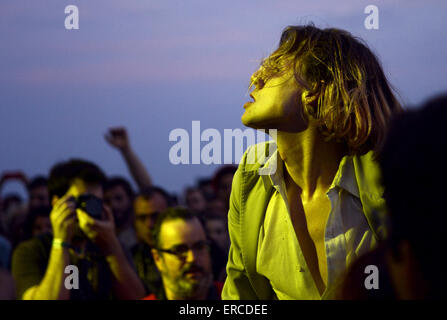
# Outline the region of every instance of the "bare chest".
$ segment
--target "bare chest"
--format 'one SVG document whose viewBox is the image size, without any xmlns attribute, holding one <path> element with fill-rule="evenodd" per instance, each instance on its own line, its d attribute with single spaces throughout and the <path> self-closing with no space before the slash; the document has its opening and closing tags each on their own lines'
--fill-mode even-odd
<svg viewBox="0 0 447 320">
<path fill-rule="evenodd" d="M 293 190 L 288 190 L 288 197 L 291 221 L 298 241 L 304 257 L 312 275 L 321 293 L 323 292 L 327 282 L 327 260 L 325 246 L 325 234 L 326 224 L 331 208 L 330 200 L 324 196 L 315 198 L 310 202 L 303 202 L 299 194 Z"/>
</svg>

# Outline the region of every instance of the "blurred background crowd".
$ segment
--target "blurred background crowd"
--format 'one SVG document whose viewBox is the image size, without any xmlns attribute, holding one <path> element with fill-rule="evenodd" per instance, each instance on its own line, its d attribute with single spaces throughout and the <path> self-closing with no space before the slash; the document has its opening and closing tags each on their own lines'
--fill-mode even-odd
<svg viewBox="0 0 447 320">
<path fill-rule="evenodd" d="M 121 176 L 108 176 L 101 182 L 103 202 L 112 210 L 116 234 L 139 277 L 143 282 L 147 293 L 155 292 L 161 288 L 161 280 L 151 254 L 153 227 L 160 213 L 170 207 L 184 207 L 199 218 L 209 242 L 213 279 L 223 284 L 225 277 L 225 267 L 230 243 L 228 234 L 227 219 L 228 203 L 233 175 L 237 168 L 233 165 L 225 165 L 217 169 L 213 176 L 200 179 L 185 190 L 183 194 L 172 194 L 165 191 L 162 185 L 154 185 L 150 174 L 139 158 L 136 151 L 132 149 L 126 129 L 122 127 L 109 129 L 105 139 L 110 146 L 118 150 L 126 164 L 137 188 L 133 189 L 131 181 Z M 53 232 L 50 217 L 53 204 L 48 185 L 50 180 L 48 174 L 31 177 L 17 171 L 6 171 L 1 174 L 0 190 L 0 266 L 6 273 L 11 271 L 13 254 L 17 247 L 33 238 L 43 237 Z M 24 199 L 17 193 L 2 193 L 1 188 L 12 181 L 20 181 L 26 189 L 28 197 Z M 16 295 L 10 291 L 10 298 Z M 76 159 L 71 162 L 84 162 Z"/>
</svg>

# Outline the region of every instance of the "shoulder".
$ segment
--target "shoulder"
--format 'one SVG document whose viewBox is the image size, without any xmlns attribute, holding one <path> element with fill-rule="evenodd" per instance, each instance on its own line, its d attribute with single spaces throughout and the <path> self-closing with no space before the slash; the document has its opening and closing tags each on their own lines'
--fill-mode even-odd
<svg viewBox="0 0 447 320">
<path fill-rule="evenodd" d="M 239 163 L 238 168 L 233 178 L 232 191 L 233 199 L 238 198 L 246 191 L 251 189 L 261 178 L 260 171 L 271 157 L 276 149 L 276 144 L 273 140 L 264 142 L 249 146 L 242 157 Z"/>
<path fill-rule="evenodd" d="M 14 251 L 26 251 L 31 250 L 36 251 L 49 250 L 51 247 L 52 238 L 51 234 L 45 234 L 38 236 L 22 242 L 18 244 Z"/>
<path fill-rule="evenodd" d="M 26 264 L 40 261 L 40 263 L 46 263 L 49 257 L 49 254 L 51 250 L 51 245 L 52 237 L 49 233 L 41 236 L 32 238 L 28 240 L 22 242 L 17 245 L 13 252 L 12 261 L 12 268 L 16 267 L 18 263 L 21 264 Z"/>
<path fill-rule="evenodd" d="M 268 160 L 272 155 L 276 149 L 276 145 L 275 141 L 266 141 L 253 145 L 249 146 L 243 156 L 239 164 L 239 167 L 247 171 L 252 171 L 257 170 L 263 166 Z"/>
</svg>

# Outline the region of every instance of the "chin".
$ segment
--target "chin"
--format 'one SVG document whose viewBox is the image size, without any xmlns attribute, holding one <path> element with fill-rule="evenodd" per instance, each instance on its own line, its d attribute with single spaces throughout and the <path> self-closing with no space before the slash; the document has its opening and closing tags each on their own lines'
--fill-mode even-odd
<svg viewBox="0 0 447 320">
<path fill-rule="evenodd" d="M 257 120 L 253 117 L 250 117 L 250 114 L 247 114 L 247 112 L 242 115 L 241 120 L 244 126 L 249 127 L 255 129 L 262 129 L 264 128 L 261 123 L 261 121 Z"/>
<path fill-rule="evenodd" d="M 262 129 L 267 130 L 271 129 L 275 129 L 278 127 L 275 125 L 270 121 L 266 122 L 267 121 L 258 121 L 253 119 L 241 117 L 243 118 L 241 119 L 244 126 L 254 129 L 258 130 Z"/>
</svg>

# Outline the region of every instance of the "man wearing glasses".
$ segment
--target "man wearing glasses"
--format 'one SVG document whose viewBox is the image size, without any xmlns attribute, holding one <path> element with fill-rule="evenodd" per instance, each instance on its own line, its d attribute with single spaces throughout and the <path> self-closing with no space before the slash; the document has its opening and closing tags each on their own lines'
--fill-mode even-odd
<svg viewBox="0 0 447 320">
<path fill-rule="evenodd" d="M 163 289 L 158 295 L 152 294 L 144 298 L 147 300 L 216 300 L 220 299 L 220 292 L 222 288 L 222 284 L 218 283 L 213 283 L 211 263 L 211 259 L 209 251 L 209 246 L 203 226 L 197 217 L 186 209 L 185 208 L 170 208 L 161 213 L 155 224 L 153 231 L 153 242 L 154 246 L 152 253 L 155 263 L 161 274 L 163 285 Z"/>
</svg>

